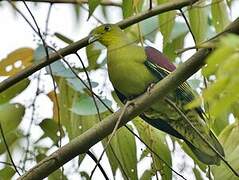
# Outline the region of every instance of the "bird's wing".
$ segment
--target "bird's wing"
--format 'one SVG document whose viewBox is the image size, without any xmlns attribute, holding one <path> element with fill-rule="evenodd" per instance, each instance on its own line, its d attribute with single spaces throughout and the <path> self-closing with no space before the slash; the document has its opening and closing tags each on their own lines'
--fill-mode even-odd
<svg viewBox="0 0 239 180">
<path fill-rule="evenodd" d="M 163 56 L 163 54 L 154 48 L 152 47 L 146 47 L 145 50 L 147 56 L 147 60 L 145 62 L 146 67 L 159 79 L 159 81 L 166 77 L 169 74 L 177 68 L 167 59 L 167 58 Z M 178 99 L 186 104 L 192 102 L 195 98 L 195 93 L 188 83 L 187 82 L 183 82 L 176 90 L 176 95 Z M 195 109 L 203 120 L 205 120 L 206 116 L 204 112 L 201 107 L 196 107 Z"/>
</svg>

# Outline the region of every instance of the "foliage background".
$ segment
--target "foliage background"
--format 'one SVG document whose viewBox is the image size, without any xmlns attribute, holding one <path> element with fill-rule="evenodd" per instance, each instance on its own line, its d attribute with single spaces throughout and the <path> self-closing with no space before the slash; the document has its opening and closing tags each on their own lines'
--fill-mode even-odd
<svg viewBox="0 0 239 180">
<path fill-rule="evenodd" d="M 80 58 L 73 54 L 65 58 L 72 68 L 71 69 L 62 61 L 57 62 L 24 80 L 0 94 L 0 119 L 2 131 L 7 143 L 4 142 L 2 136 L 0 142 L 1 163 L 0 178 L 7 179 L 19 177 L 13 167 L 6 148 L 6 144 L 13 160 L 21 174 L 62 145 L 68 142 L 99 121 L 99 114 L 101 120 L 110 113 L 97 99 L 98 114 L 91 93 L 71 70 L 74 70 L 89 86 Z M 184 143 L 152 128 L 138 119 L 128 124 L 165 162 L 161 160 L 138 140 L 125 128 L 121 128 L 111 142 L 111 147 L 107 149 L 106 154 L 101 163 L 110 179 L 114 178 L 119 179 L 129 177 L 133 179 L 147 179 L 151 178 L 174 179 L 180 179 L 165 163 L 188 179 L 205 179 L 207 171 L 205 166 L 196 160 Z M 226 158 L 235 169 L 239 170 L 238 149 L 238 144 L 236 140 L 239 134 L 238 127 L 238 76 L 238 36 L 229 36 L 223 38 L 220 43 L 216 44 L 218 48 L 208 59 L 208 66 L 201 71 L 207 80 L 208 87 L 206 89 L 201 73 L 197 73 L 189 81 L 193 88 L 202 94 L 205 110 L 211 117 L 209 124 L 220 138 L 226 152 Z M 70 40 L 76 41 L 88 35 L 91 29 L 100 24 L 99 19 L 105 23 L 113 23 L 148 9 L 150 1 L 130 0 L 119 2 L 122 6 L 98 6 L 99 1 L 92 1 L 87 4 L 78 5 L 64 4 L 53 4 L 49 10 L 50 4 L 43 3 L 27 3 L 38 25 L 48 45 L 58 49 L 69 44 Z M 2 25 L 0 36 L 1 41 L 0 59 L 0 79 L 4 79 L 39 61 L 45 54 L 44 47 L 41 40 L 38 36 L 12 7 L 10 2 L 3 1 L 0 5 L 2 17 L 0 21 Z M 194 45 L 192 36 L 182 16 L 179 11 L 172 11 L 146 20 L 125 30 L 132 41 L 141 42 L 153 46 L 162 51 L 176 64 L 180 64 L 196 51 L 195 50 L 187 51 L 181 55 L 175 53 L 177 50 Z M 238 17 L 238 1 L 213 0 L 211 1 L 200 1 L 189 11 L 187 7 L 182 9 L 188 20 L 197 45 L 223 30 L 225 26 Z M 92 44 L 78 51 L 89 75 L 94 92 L 102 98 L 104 102 L 115 110 L 120 106 L 109 82 L 105 62 L 105 50 L 98 44 Z M 89 178 L 95 163 L 86 155 L 80 155 L 65 166 L 48 177 L 48 179 L 54 179 Z M 212 176 L 216 179 L 237 179 L 224 164 L 218 167 L 212 167 Z M 23 2 L 14 3 L 26 16 L 33 25 L 34 23 Z M 99 157 L 106 142 L 106 140 L 91 149 L 94 154 Z M 166 0 L 152 2 L 154 6 L 166 3 Z M 92 178 L 103 177 L 98 169 Z M 188 106 L 192 107 L 202 102 L 198 99 Z M 56 84 L 52 84 L 52 76 Z M 46 17 L 49 12 L 49 21 Z"/>
</svg>

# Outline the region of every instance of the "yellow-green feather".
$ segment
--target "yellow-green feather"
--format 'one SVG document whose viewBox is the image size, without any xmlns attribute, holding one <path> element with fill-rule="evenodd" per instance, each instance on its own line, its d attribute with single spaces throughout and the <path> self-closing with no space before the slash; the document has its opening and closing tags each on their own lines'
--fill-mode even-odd
<svg viewBox="0 0 239 180">
<path fill-rule="evenodd" d="M 106 30 L 106 25 L 102 25 L 91 32 L 92 36 L 95 36 L 101 43 L 107 47 L 107 62 L 110 81 L 111 81 L 115 89 L 128 99 L 133 96 L 137 96 L 145 92 L 149 85 L 152 83 L 161 80 L 156 76 L 165 76 L 169 73 L 151 62 L 145 63 L 147 60 L 147 56 L 144 48 L 130 42 L 122 30 L 117 25 L 109 25 Z M 207 164 L 218 164 L 220 161 L 217 155 L 198 135 L 186 121 L 180 115 L 177 111 L 163 100 L 159 100 L 156 104 L 152 105 L 150 109 L 143 113 L 143 115 L 145 120 L 159 129 L 163 130 L 185 140 L 196 156 L 203 162 Z M 185 83 L 175 91 L 166 96 L 177 105 L 185 114 L 198 131 L 203 135 L 206 140 L 210 143 L 224 156 L 224 152 L 220 144 L 201 117 L 199 116 L 201 108 L 189 111 L 184 110 L 183 108 L 185 104 L 192 100 L 193 96 L 194 96 L 189 86 Z M 153 66 L 151 68 L 145 65 Z M 169 127 L 169 130 L 164 129 Z"/>
</svg>

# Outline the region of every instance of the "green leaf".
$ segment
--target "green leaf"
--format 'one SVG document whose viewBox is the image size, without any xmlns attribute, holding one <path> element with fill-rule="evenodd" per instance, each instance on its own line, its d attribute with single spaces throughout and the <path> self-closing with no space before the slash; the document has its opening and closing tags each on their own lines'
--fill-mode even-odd
<svg viewBox="0 0 239 180">
<path fill-rule="evenodd" d="M 4 167 L 4 168 L 0 170 L 0 180 L 3 180 L 12 179 L 12 177 L 15 173 L 15 171 L 12 167 L 8 166 Z"/>
<path fill-rule="evenodd" d="M 176 51 L 183 48 L 184 44 L 184 40 L 186 35 L 187 35 L 188 31 L 188 29 L 185 23 L 177 22 L 174 25 L 173 29 L 171 33 L 170 39 L 171 41 L 165 44 L 164 43 L 163 52 L 173 63 L 178 55 L 180 58 L 181 54 L 179 55 L 176 54 Z"/>
<path fill-rule="evenodd" d="M 180 58 L 181 54 L 179 55 L 176 54 L 176 51 L 183 48 L 184 44 L 184 40 L 187 33 L 185 33 L 172 40 L 172 42 L 166 44 L 163 49 L 163 52 L 173 63 L 178 55 Z"/>
<path fill-rule="evenodd" d="M 145 123 L 145 122 L 138 118 L 136 118 L 133 122 L 136 127 L 138 131 L 140 136 L 145 143 L 150 146 L 150 148 L 154 150 L 157 154 L 157 155 L 156 155 L 150 151 L 153 161 L 152 166 L 155 170 L 161 174 L 163 180 L 171 180 L 172 178 L 172 172 L 170 168 L 166 165 L 165 166 L 165 162 L 171 167 L 172 166 L 171 153 L 166 142 L 165 135 L 163 132 L 159 131 L 148 124 Z M 156 156 L 158 155 L 158 156 L 162 158 L 160 159 Z M 165 161 L 164 163 L 161 159 Z"/>
<path fill-rule="evenodd" d="M 59 127 L 57 122 L 52 119 L 44 119 L 39 125 L 44 132 L 44 135 L 47 137 L 51 138 L 56 145 L 58 141 L 59 140 L 59 136 L 57 134 L 58 130 L 59 132 Z M 62 128 L 61 129 L 62 138 L 64 136 L 64 132 Z"/>
<path fill-rule="evenodd" d="M 126 18 L 132 16 L 134 12 L 133 5 L 133 0 L 123 0 L 122 5 L 123 17 Z"/>
<path fill-rule="evenodd" d="M 112 139 L 111 141 L 111 145 L 116 155 L 121 163 L 123 168 L 126 173 L 128 178 L 131 179 L 138 179 L 137 172 L 137 161 L 136 144 L 134 136 L 124 127 L 123 127 L 121 128 L 120 128 Z M 107 157 L 110 159 L 115 158 L 113 157 Z M 129 124 L 128 126 L 132 129 L 132 128 Z M 122 168 L 121 171 L 122 173 Z"/>
<path fill-rule="evenodd" d="M 203 172 L 207 172 L 206 171 L 207 166 L 203 163 L 197 159 L 197 158 L 185 142 L 182 143 L 181 141 L 177 141 L 181 146 L 181 147 L 187 155 L 191 157 L 193 159 L 194 163 L 196 163 Z"/>
<path fill-rule="evenodd" d="M 97 7 L 100 3 L 100 0 L 89 0 L 88 3 L 89 7 L 89 11 L 88 20 L 90 17 L 93 13 Z"/>
<path fill-rule="evenodd" d="M 228 11 L 228 7 L 225 1 L 221 1 L 219 2 L 216 0 L 212 0 L 211 7 L 212 18 L 212 22 L 216 30 L 216 32 L 220 32 L 230 23 Z"/>
<path fill-rule="evenodd" d="M 4 130 L 4 136 L 7 142 L 8 147 L 12 147 L 10 146 L 12 145 L 18 140 L 22 137 L 23 137 L 23 134 L 18 130 L 12 131 L 9 133 L 5 133 L 4 129 L 3 132 Z M 0 138 L 0 154 L 1 154 L 5 153 L 6 149 L 6 147 L 3 141 L 2 142 L 2 138 Z"/>
<path fill-rule="evenodd" d="M 23 80 L 17 83 L 13 86 L 2 92 L 1 91 L 0 98 L 0 104 L 6 103 L 7 102 L 18 95 L 19 94 L 29 85 L 30 81 L 29 79 L 23 79 Z"/>
<path fill-rule="evenodd" d="M 92 97 L 86 95 L 82 95 L 81 97 L 80 95 L 76 101 L 75 100 L 72 106 L 72 107 L 71 111 L 79 115 L 93 115 L 97 114 L 97 110 L 96 108 Z M 96 100 L 97 105 L 100 113 L 104 112 L 108 109 L 98 100 Z M 111 104 L 111 101 L 106 99 L 102 99 L 105 104 L 107 104 L 110 108 Z"/>
<path fill-rule="evenodd" d="M 160 31 L 163 36 L 163 42 L 165 48 L 165 45 L 171 41 L 171 34 L 175 23 L 176 11 L 169 11 L 171 12 L 167 12 L 159 15 L 159 23 Z M 168 0 L 158 0 L 158 4 L 162 4 L 168 2 Z"/>
<path fill-rule="evenodd" d="M 226 127 L 222 132 L 219 137 L 219 139 L 223 146 L 225 153 L 225 155 L 226 159 L 231 166 L 238 172 L 239 170 L 239 161 L 238 157 L 239 151 L 239 126 L 238 122 L 236 122 Z M 213 174 L 215 179 L 225 179 L 236 180 L 239 178 L 238 177 L 234 175 L 232 171 L 223 163 L 222 162 L 220 166 L 213 166 L 212 169 Z"/>
<path fill-rule="evenodd" d="M 208 12 L 206 8 L 204 7 L 197 7 L 192 6 L 192 8 L 189 8 L 189 20 L 192 31 L 196 39 L 197 44 L 203 41 L 207 38 L 207 32 L 209 28 L 208 21 Z M 201 2 L 200 5 L 200 6 L 204 6 L 205 4 L 205 2 Z M 196 6 L 198 4 L 194 5 Z"/>
<path fill-rule="evenodd" d="M 153 174 L 152 171 L 153 170 L 145 170 L 143 174 L 140 178 L 140 180 L 147 180 L 152 179 Z"/>
<path fill-rule="evenodd" d="M 2 126 L 2 128 L 4 132 L 4 134 L 6 134 L 16 129 L 20 123 L 24 115 L 25 111 L 25 110 L 24 106 L 18 103 L 11 104 L 5 103 L 7 104 L 1 104 L 0 107 L 0 122 Z"/>
<path fill-rule="evenodd" d="M 97 64 L 97 60 L 101 53 L 101 48 L 99 46 L 98 47 L 96 43 L 91 43 L 93 44 L 89 44 L 86 48 L 86 53 L 88 61 L 88 68 L 86 69 L 90 70 L 94 70 L 98 68 L 100 66 Z"/>
<path fill-rule="evenodd" d="M 110 144 L 108 148 L 106 149 L 106 153 L 107 157 L 109 160 L 109 161 L 112 171 L 114 178 L 116 175 L 116 171 L 119 166 L 120 168 L 119 163 L 115 156 L 119 157 L 117 156 L 119 155 L 115 154 L 115 151 L 112 146 L 112 142 L 110 142 Z M 104 139 L 101 141 L 103 146 L 106 147 L 107 142 L 108 138 L 107 138 L 105 139 Z"/>
<path fill-rule="evenodd" d="M 139 23 L 142 34 L 144 38 L 148 39 L 153 42 L 157 33 L 158 25 L 158 19 L 155 15 L 154 17 L 149 18 L 143 21 L 142 21 Z"/>
<path fill-rule="evenodd" d="M 52 74 L 50 73 L 53 72 L 51 73 L 55 76 L 67 78 L 74 78 L 76 77 L 74 73 L 71 70 L 71 69 L 65 67 L 64 64 L 60 61 L 56 61 L 58 62 L 55 62 L 50 65 L 51 69 L 50 71 L 49 65 L 48 67 L 47 65 L 46 70 L 48 74 Z"/>
<path fill-rule="evenodd" d="M 221 115 L 216 118 L 213 122 L 214 122 L 212 128 L 217 135 L 219 135 L 224 128 L 229 124 L 228 120 L 229 114 L 227 113 L 221 113 Z"/>
<path fill-rule="evenodd" d="M 33 62 L 36 63 L 41 62 L 39 61 L 43 60 L 44 57 L 46 57 L 46 51 L 44 46 L 42 45 L 44 44 L 40 44 L 35 50 L 33 56 Z M 47 48 L 48 54 L 49 55 L 54 51 L 50 48 Z"/>
</svg>

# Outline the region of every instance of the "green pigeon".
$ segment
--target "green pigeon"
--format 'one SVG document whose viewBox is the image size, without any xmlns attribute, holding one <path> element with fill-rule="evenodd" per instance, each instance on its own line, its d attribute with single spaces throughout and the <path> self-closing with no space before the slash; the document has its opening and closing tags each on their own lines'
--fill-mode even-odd
<svg viewBox="0 0 239 180">
<path fill-rule="evenodd" d="M 156 83 L 164 78 L 177 68 L 159 51 L 152 47 L 143 47 L 131 42 L 124 32 L 115 24 L 104 24 L 91 31 L 89 41 L 90 42 L 98 41 L 107 48 L 107 62 L 109 78 L 120 100 L 124 102 L 140 95 L 147 91 L 152 84 Z M 198 134 L 192 127 L 191 124 L 197 129 L 207 142 L 209 142 L 217 151 L 220 155 L 224 157 L 224 150 L 220 143 L 205 121 L 206 117 L 204 112 L 201 107 L 188 110 L 183 107 L 195 98 L 195 93 L 189 85 L 185 82 L 177 88 L 177 89 L 166 95 L 166 99 L 174 103 L 176 107 L 180 109 L 191 123 L 189 123 L 177 110 L 164 99 L 160 99 L 147 110 L 140 115 L 141 118 L 154 127 L 178 138 L 183 139 L 198 159 L 207 165 L 220 164 L 220 157 L 212 149 Z"/>
</svg>

